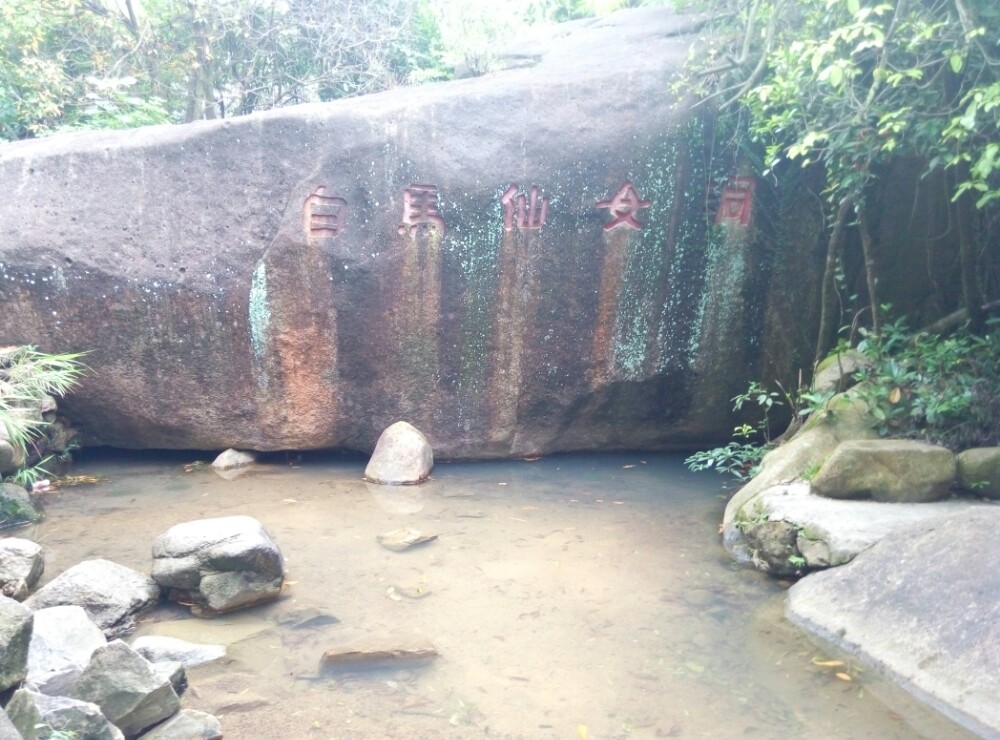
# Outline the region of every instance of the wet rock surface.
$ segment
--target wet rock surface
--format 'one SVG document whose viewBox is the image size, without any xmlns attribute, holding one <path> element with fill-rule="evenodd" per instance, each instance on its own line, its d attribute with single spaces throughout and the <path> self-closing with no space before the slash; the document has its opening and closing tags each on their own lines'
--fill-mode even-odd
<svg viewBox="0 0 1000 740">
<path fill-rule="evenodd" d="M 1000 599 L 1000 551 L 995 545 L 1000 525 L 1000 508 L 989 506 L 918 524 L 890 535 L 842 567 L 807 576 L 789 590 L 786 614 L 794 623 L 886 675 L 925 701 L 984 737 L 1000 736 L 1000 650 Z"/>
<path fill-rule="evenodd" d="M 421 636 L 399 635 L 397 636 L 377 636 L 362 638 L 347 644 L 330 648 L 324 652 L 321 661 L 323 667 L 329 669 L 352 669 L 381 668 L 404 663 L 422 663 L 438 657 L 438 651 L 431 641 Z"/>
<path fill-rule="evenodd" d="M 0 529 L 35 522 L 41 519 L 42 514 L 23 487 L 7 482 L 1 482 L 0 487 Z"/>
<path fill-rule="evenodd" d="M 566 28 L 522 58 L 531 65 L 490 75 L 217 121 L 64 135 L 6 144 L 0 153 L 2 266 L 0 332 L 9 341 L 37 341 L 42 325 L 47 347 L 89 351 L 90 372 L 64 404 L 89 445 L 160 448 L 281 450 L 344 447 L 368 453 L 387 424 L 404 417 L 424 432 L 442 458 L 505 457 L 565 450 L 675 447 L 730 434 L 729 401 L 753 377 L 773 377 L 769 363 L 790 366 L 799 347 L 786 317 L 810 302 L 819 267 L 771 239 L 747 245 L 739 220 L 714 229 L 705 211 L 735 163 L 706 157 L 706 124 L 669 91 L 702 27 L 700 20 L 646 7 Z"/>
</svg>

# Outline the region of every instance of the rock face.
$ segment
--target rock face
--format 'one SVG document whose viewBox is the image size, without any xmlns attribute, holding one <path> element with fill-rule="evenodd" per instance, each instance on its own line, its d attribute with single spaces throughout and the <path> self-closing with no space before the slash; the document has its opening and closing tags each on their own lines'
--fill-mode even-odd
<svg viewBox="0 0 1000 740">
<path fill-rule="evenodd" d="M 776 576 L 791 576 L 807 571 L 842 565 L 890 534 L 919 522 L 942 519 L 967 510 L 981 508 L 986 504 L 967 500 L 944 501 L 931 504 L 883 503 L 868 501 L 835 500 L 811 494 L 808 484 L 799 482 L 773 486 L 761 492 L 753 501 L 752 514 L 742 513 L 735 524 L 741 533 L 752 562 L 760 569 Z"/>
<path fill-rule="evenodd" d="M 136 615 L 140 614 L 153 606 L 159 598 L 159 588 L 150 578 L 129 568 L 106 560 L 99 559 L 79 563 L 59 575 L 26 600 L 25 604 L 34 610 L 61 605 L 77 605 L 82 607 L 90 618 L 110 638 L 122 636 L 134 630 Z"/>
<path fill-rule="evenodd" d="M 97 704 L 104 715 L 128 737 L 134 737 L 143 730 L 175 714 L 180 708 L 179 700 L 170 682 L 157 674 L 148 661 L 118 639 L 96 651 L 72 691 L 72 698 Z"/>
<path fill-rule="evenodd" d="M 158 537 L 153 546 L 153 579 L 168 592 L 168 599 L 192 603 L 195 614 L 212 615 L 279 598 L 284 579 L 283 559 L 280 551 L 260 522 L 248 516 L 231 516 L 177 524 Z"/>
<path fill-rule="evenodd" d="M 709 124 L 670 96 L 670 83 L 699 33 L 699 21 L 650 7 L 573 25 L 535 53 L 535 65 L 469 79 L 219 121 L 116 132 L 80 133 L 6 144 L 0 152 L 0 245 L 0 337 L 43 343 L 43 349 L 88 350 L 90 371 L 63 405 L 88 443 L 128 447 L 271 450 L 344 447 L 369 453 L 386 425 L 404 417 L 429 436 L 439 457 L 493 457 L 585 449 L 677 447 L 730 435 L 730 400 L 751 378 L 789 375 L 811 332 L 788 332 L 788 315 L 807 327 L 813 319 L 819 261 L 796 240 L 812 228 L 809 208 L 797 209 L 780 238 L 752 238 L 755 210 L 769 198 L 767 184 L 741 175 L 736 163 L 711 155 Z"/>
<path fill-rule="evenodd" d="M 940 500 L 948 496 L 956 480 L 956 462 L 954 454 L 946 448 L 909 440 L 854 440 L 841 443 L 811 481 L 813 493 L 831 498 L 850 499 L 872 499 L 876 501 L 917 503 Z"/>
<path fill-rule="evenodd" d="M 90 740 L 123 740 L 123 733 L 107 719 L 96 704 L 60 696 L 49 696 L 21 688 L 14 693 L 7 707 L 12 722 L 24 738 L 52 737 L 38 731 L 39 726 L 47 726 L 53 730 L 60 731 L 72 738 L 86 738 Z"/>
<path fill-rule="evenodd" d="M 94 651 L 105 645 L 107 641 L 101 629 L 90 620 L 83 608 L 75 605 L 66 605 L 39 609 L 34 613 L 35 625 L 29 648 L 27 682 L 37 691 L 50 695 L 67 694 L 89 661 Z"/>
<path fill-rule="evenodd" d="M 425 436 L 417 429 L 405 421 L 398 421 L 387 428 L 380 436 L 365 471 L 365 480 L 380 484 L 410 484 L 422 482 L 427 479 L 433 466 L 433 451 Z"/>
<path fill-rule="evenodd" d="M 793 622 L 885 674 L 949 716 L 986 738 L 1000 736 L 1000 613 L 1000 550 L 995 546 L 1000 520 L 1000 510 L 991 505 L 929 523 L 917 525 L 887 537 L 843 567 L 807 576 L 789 590 L 787 614 Z"/>
<path fill-rule="evenodd" d="M 784 485 L 801 476 L 806 470 L 818 468 L 843 441 L 871 439 L 876 435 L 867 416 L 867 406 L 851 391 L 836 396 L 828 403 L 828 412 L 815 413 L 790 440 L 765 456 L 758 474 L 731 498 L 726 507 L 723 522 L 723 543 L 733 558 L 740 562 L 752 562 L 752 549 L 744 538 L 742 522 L 758 520 L 765 509 L 758 505 L 757 499 L 774 486 Z"/>
</svg>

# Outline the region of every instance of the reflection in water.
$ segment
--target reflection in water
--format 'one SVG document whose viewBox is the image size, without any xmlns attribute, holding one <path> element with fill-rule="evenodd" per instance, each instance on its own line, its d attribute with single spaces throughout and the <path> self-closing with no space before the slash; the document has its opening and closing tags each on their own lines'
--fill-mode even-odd
<svg viewBox="0 0 1000 740">
<path fill-rule="evenodd" d="M 45 523 L 17 535 L 37 538 L 47 549 L 46 580 L 82 559 L 104 557 L 148 573 L 151 541 L 173 524 L 208 517 L 247 513 L 263 522 L 286 555 L 289 587 L 282 601 L 210 620 L 195 619 L 179 606 L 162 606 L 139 631 L 230 646 L 227 660 L 191 670 L 186 706 L 219 714 L 228 738 L 499 738 L 740 737 L 865 738 L 964 737 L 954 727 L 890 693 L 896 713 L 870 697 L 877 682 L 854 666 L 818 666 L 825 656 L 782 619 L 783 586 L 730 564 L 715 531 L 724 506 L 717 477 L 688 474 L 677 456 L 646 454 L 561 456 L 534 462 L 438 464 L 431 481 L 418 487 L 378 487 L 362 482 L 364 460 L 314 455 L 292 466 L 279 459 L 229 481 L 204 468 L 185 473 L 181 458 L 116 455 L 87 459 L 72 472 L 107 476 L 100 486 L 67 488 L 51 498 Z M 425 664 L 402 663 L 380 671 L 320 671 L 324 651 L 357 640 L 393 638 L 431 641 L 441 656 Z M 410 526 L 439 539 L 404 552 L 391 552 L 375 542 L 378 533 Z"/>
</svg>

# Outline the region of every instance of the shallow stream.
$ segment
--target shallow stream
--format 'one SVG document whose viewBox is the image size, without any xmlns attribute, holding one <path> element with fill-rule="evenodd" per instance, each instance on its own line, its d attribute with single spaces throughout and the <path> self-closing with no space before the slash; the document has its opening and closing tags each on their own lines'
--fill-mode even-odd
<svg viewBox="0 0 1000 740">
<path fill-rule="evenodd" d="M 142 623 L 138 634 L 163 634 L 230 646 L 226 660 L 190 670 L 184 705 L 219 715 L 227 738 L 662 738 L 967 738 L 967 734 L 850 663 L 838 665 L 782 618 L 784 585 L 731 564 L 716 535 L 725 502 L 718 475 L 690 474 L 674 454 L 563 455 L 532 462 L 437 464 L 431 481 L 417 487 L 379 487 L 362 482 L 364 459 L 336 455 L 278 456 L 229 481 L 204 466 L 185 472 L 191 457 L 113 452 L 88 454 L 70 473 L 104 477 L 99 484 L 68 487 L 49 495 L 45 522 L 10 534 L 36 539 L 46 547 L 46 581 L 82 559 L 105 558 L 149 573 L 151 541 L 173 524 L 208 517 L 248 513 L 264 524 L 285 554 L 288 585 L 284 597 L 276 603 L 204 621 L 178 606 L 161 606 Z M 441 655 L 429 664 L 358 673 L 322 673 L 317 666 L 324 650 L 359 637 L 416 637 L 430 638 Z M 376 535 L 408 525 L 439 539 L 403 552 L 388 551 L 376 542 Z"/>
</svg>

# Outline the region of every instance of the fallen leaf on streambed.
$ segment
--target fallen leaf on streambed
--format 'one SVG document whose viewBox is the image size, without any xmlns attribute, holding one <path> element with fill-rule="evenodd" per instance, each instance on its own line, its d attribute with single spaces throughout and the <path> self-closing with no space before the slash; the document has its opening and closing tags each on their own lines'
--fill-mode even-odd
<svg viewBox="0 0 1000 740">
<path fill-rule="evenodd" d="M 637 466 L 634 464 L 627 464 L 622 466 L 623 469 L 629 469 L 634 468 Z"/>
<path fill-rule="evenodd" d="M 848 682 L 853 681 L 853 678 L 849 674 L 842 672 L 838 672 L 834 674 L 840 680 Z"/>
<path fill-rule="evenodd" d="M 820 660 L 816 658 L 812 658 L 812 663 L 817 666 L 824 667 L 836 667 L 845 665 L 845 661 L 841 660 Z"/>
</svg>

